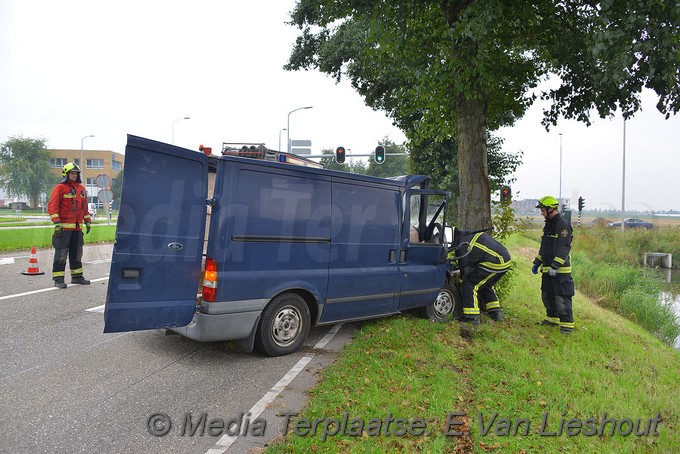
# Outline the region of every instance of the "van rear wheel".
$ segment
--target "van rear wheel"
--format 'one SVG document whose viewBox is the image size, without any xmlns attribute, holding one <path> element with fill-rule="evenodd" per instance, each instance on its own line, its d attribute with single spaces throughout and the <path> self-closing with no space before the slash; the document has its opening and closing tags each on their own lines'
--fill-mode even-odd
<svg viewBox="0 0 680 454">
<path fill-rule="evenodd" d="M 302 346 L 309 332 L 311 323 L 309 309 L 304 299 L 299 295 L 292 293 L 285 293 L 274 298 L 263 311 L 256 338 L 256 348 L 261 352 L 269 356 L 280 356 L 295 352 Z"/>
<path fill-rule="evenodd" d="M 439 292 L 434 302 L 422 309 L 423 316 L 433 322 L 444 322 L 449 321 L 462 314 L 462 306 L 460 293 L 458 289 L 446 282 L 445 284 Z"/>
</svg>

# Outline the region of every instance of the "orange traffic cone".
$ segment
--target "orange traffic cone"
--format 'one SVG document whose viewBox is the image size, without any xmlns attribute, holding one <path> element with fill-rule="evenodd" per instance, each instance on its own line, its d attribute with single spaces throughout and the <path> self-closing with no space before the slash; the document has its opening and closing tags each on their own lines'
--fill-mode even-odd
<svg viewBox="0 0 680 454">
<path fill-rule="evenodd" d="M 33 246 L 31 250 L 31 256 L 29 260 L 29 264 L 28 268 L 26 272 L 22 272 L 21 274 L 26 275 L 41 275 L 46 274 L 39 270 L 37 256 L 36 252 L 36 248 Z"/>
</svg>

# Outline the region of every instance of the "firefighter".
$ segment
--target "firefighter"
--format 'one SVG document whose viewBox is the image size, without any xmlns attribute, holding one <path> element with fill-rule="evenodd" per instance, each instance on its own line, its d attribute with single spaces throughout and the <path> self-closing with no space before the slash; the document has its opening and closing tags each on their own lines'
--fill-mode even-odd
<svg viewBox="0 0 680 454">
<path fill-rule="evenodd" d="M 71 279 L 72 284 L 90 285 L 90 281 L 83 278 L 82 255 L 84 242 L 82 228 L 84 222 L 88 234 L 91 229 L 91 219 L 88 206 L 88 197 L 81 180 L 79 167 L 74 162 L 69 162 L 63 168 L 63 177 L 53 189 L 48 206 L 48 211 L 54 226 L 52 241 L 55 251 L 52 275 L 56 287 L 62 289 L 66 288 L 65 277 L 65 271 L 66 261 L 68 256 Z"/>
<path fill-rule="evenodd" d="M 538 324 L 545 326 L 559 326 L 562 334 L 568 335 L 573 331 L 574 327 L 572 308 L 572 297 L 574 293 L 574 285 L 571 273 L 570 253 L 573 233 L 571 225 L 562 217 L 558 211 L 559 202 L 553 196 L 545 196 L 539 200 L 537 206 L 545 220 L 539 252 L 533 263 L 532 272 L 537 275 L 540 270 L 542 274 L 541 290 L 543 303 L 546 309 L 546 318 Z"/>
<path fill-rule="evenodd" d="M 454 233 L 454 245 L 464 254 L 458 261 L 460 269 L 462 282 L 461 289 L 463 312 L 463 321 L 475 325 L 480 324 L 480 313 L 485 311 L 492 320 L 502 321 L 502 309 L 500 303 L 493 287 L 512 266 L 511 258 L 507 249 L 490 235 L 483 232 L 459 232 L 457 229 Z M 463 243 L 469 243 L 468 247 Z"/>
</svg>

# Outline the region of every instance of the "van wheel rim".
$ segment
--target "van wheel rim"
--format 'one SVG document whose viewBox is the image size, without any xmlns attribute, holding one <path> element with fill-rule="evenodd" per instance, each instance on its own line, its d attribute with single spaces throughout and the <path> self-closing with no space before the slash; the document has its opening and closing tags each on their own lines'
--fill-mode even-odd
<svg viewBox="0 0 680 454">
<path fill-rule="evenodd" d="M 434 313 L 439 317 L 443 317 L 447 316 L 452 313 L 453 305 L 453 300 L 449 292 L 445 291 L 441 291 L 433 305 Z"/>
<path fill-rule="evenodd" d="M 301 323 L 301 314 L 295 309 L 287 306 L 277 313 L 272 324 L 272 338 L 276 344 L 283 347 L 288 345 L 295 341 L 300 331 Z"/>
</svg>

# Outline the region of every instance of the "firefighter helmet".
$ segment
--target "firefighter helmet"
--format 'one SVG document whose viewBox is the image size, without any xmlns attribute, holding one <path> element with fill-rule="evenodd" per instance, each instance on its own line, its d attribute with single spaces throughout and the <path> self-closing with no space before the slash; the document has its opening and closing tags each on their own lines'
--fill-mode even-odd
<svg viewBox="0 0 680 454">
<path fill-rule="evenodd" d="M 75 171 L 79 173 L 81 172 L 80 167 L 79 169 L 78 165 L 73 162 L 70 162 L 63 166 L 63 175 L 65 178 L 70 171 Z"/>
<path fill-rule="evenodd" d="M 554 208 L 558 208 L 559 204 L 558 200 L 551 196 L 545 196 L 538 200 L 538 205 L 537 203 L 536 208 L 547 208 L 545 209 Z"/>
</svg>

